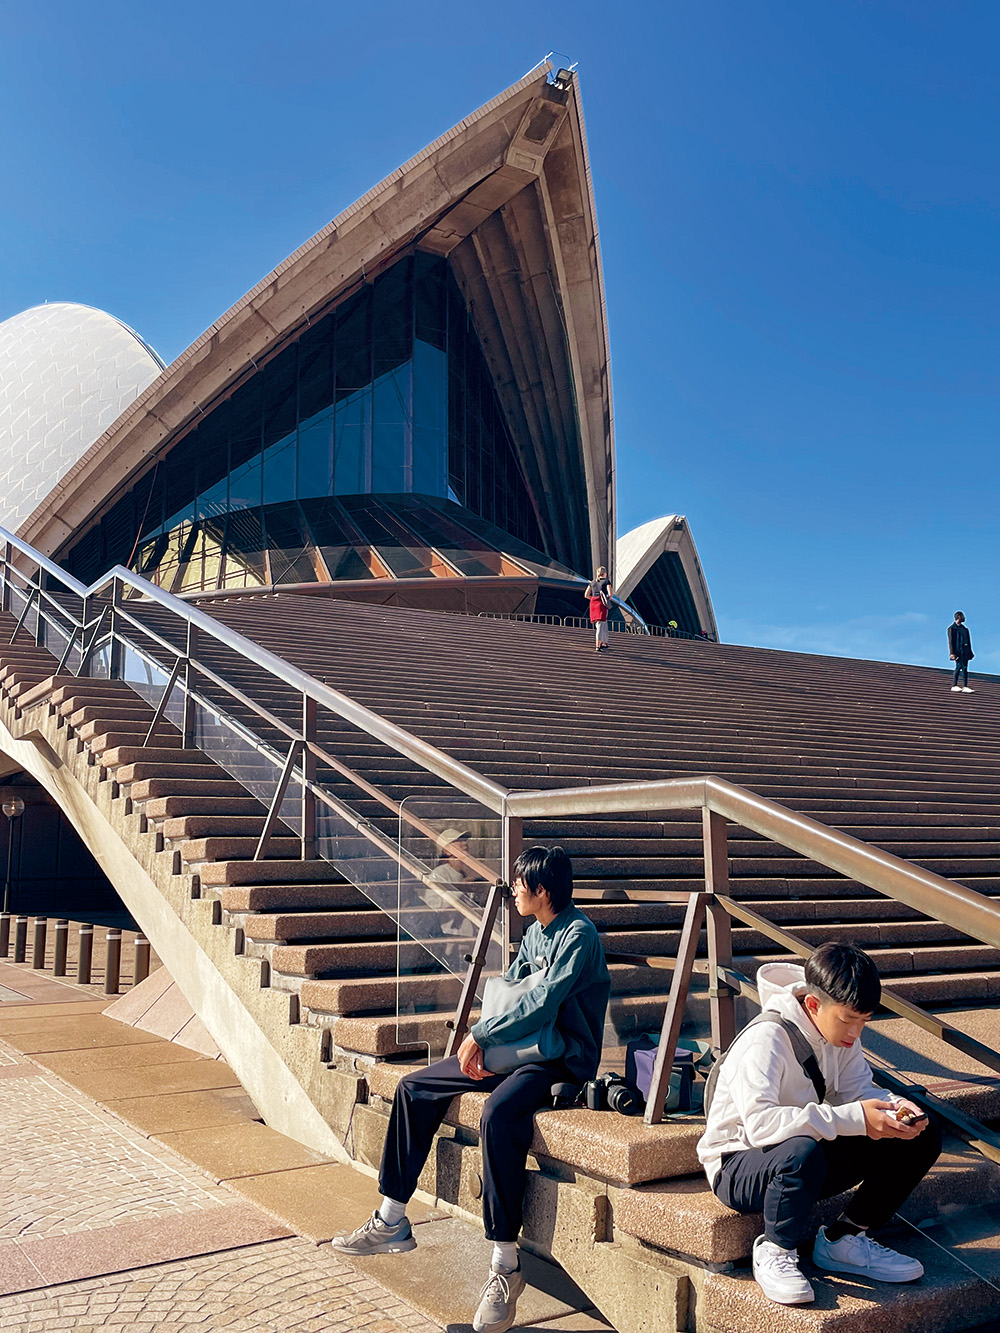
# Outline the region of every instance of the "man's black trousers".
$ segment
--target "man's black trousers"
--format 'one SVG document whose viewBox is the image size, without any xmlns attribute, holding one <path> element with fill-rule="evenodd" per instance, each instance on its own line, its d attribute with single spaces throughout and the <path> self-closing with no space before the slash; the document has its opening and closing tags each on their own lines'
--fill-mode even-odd
<svg viewBox="0 0 1000 1333">
<path fill-rule="evenodd" d="M 380 1171 L 379 1188 L 385 1196 L 405 1203 L 412 1195 L 436 1133 L 454 1097 L 470 1091 L 489 1092 L 480 1125 L 483 1162 L 483 1207 L 486 1238 L 494 1241 L 515 1242 L 521 1229 L 527 1157 L 533 1138 L 534 1113 L 550 1103 L 551 1084 L 571 1078 L 559 1064 L 528 1064 L 507 1075 L 491 1075 L 479 1081 L 461 1073 L 457 1057 L 450 1057 L 404 1077 L 396 1087 Z"/>
<path fill-rule="evenodd" d="M 885 1225 L 934 1163 L 941 1150 L 941 1131 L 933 1119 L 915 1139 L 875 1139 L 859 1136 L 841 1136 L 829 1142 L 801 1135 L 762 1149 L 751 1149 L 726 1155 L 713 1186 L 715 1194 L 727 1206 L 741 1213 L 763 1212 L 766 1238 L 786 1249 L 795 1249 L 806 1236 L 811 1211 L 817 1201 L 859 1186 L 844 1212 L 854 1224 L 872 1229 Z"/>
</svg>

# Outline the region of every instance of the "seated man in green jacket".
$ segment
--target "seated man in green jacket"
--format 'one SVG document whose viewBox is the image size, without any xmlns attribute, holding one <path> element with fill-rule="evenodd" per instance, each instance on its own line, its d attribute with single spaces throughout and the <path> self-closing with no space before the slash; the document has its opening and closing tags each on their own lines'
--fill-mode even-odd
<svg viewBox="0 0 1000 1333">
<path fill-rule="evenodd" d="M 521 1227 L 527 1162 L 535 1113 L 548 1104 L 553 1082 L 583 1083 L 596 1075 L 611 984 L 601 943 L 593 923 L 572 904 L 572 862 L 562 849 L 537 846 L 524 851 L 514 866 L 513 895 L 520 916 L 534 916 L 506 978 L 516 981 L 547 965 L 547 977 L 523 995 L 514 1009 L 474 1025 L 455 1055 L 404 1077 L 396 1088 L 378 1183 L 384 1200 L 368 1221 L 351 1235 L 333 1239 L 334 1252 L 350 1257 L 411 1250 L 417 1246 L 405 1211 L 437 1131 L 454 1097 L 475 1089 L 490 1093 L 481 1118 L 483 1165 L 483 1206 L 486 1237 L 494 1242 L 491 1268 L 473 1324 L 476 1333 L 503 1333 L 514 1324 L 517 1300 L 525 1286 L 515 1246 Z M 559 1061 L 523 1064 L 509 1074 L 490 1074 L 484 1063 L 484 1051 L 529 1037 L 551 1019 L 566 1043 Z"/>
</svg>

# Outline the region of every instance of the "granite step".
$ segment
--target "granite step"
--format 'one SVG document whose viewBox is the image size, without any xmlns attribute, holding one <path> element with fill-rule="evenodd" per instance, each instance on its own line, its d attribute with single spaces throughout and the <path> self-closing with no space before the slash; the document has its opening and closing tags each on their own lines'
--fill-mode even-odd
<svg viewBox="0 0 1000 1333">
<path fill-rule="evenodd" d="M 260 942 L 290 943 L 304 940 L 317 941 L 320 948 L 332 935 L 354 940 L 364 938 L 398 938 L 398 928 L 394 920 L 385 912 L 370 903 L 362 910 L 355 909 L 293 914 L 256 914 L 247 916 L 244 927 L 247 938 Z M 280 971 L 284 970 L 276 958 L 275 967 Z"/>
<path fill-rule="evenodd" d="M 199 871 L 203 885 L 216 887 L 241 886 L 271 886 L 289 883 L 315 884 L 327 882 L 344 883 L 343 877 L 331 862 L 320 860 L 291 860 L 235 861 L 207 861 Z"/>
<path fill-rule="evenodd" d="M 876 1333 L 957 1333 L 966 1330 L 994 1333 L 1000 1312 L 1000 1293 L 995 1275 L 990 1282 L 979 1275 L 997 1249 L 1000 1232 L 992 1222 L 963 1250 L 956 1249 L 954 1256 L 943 1252 L 930 1240 L 903 1226 L 892 1231 L 886 1242 L 921 1260 L 926 1274 L 917 1283 L 889 1286 L 817 1270 L 806 1258 L 802 1268 L 817 1292 L 814 1304 L 792 1308 L 771 1303 L 753 1280 L 748 1267 L 737 1272 L 708 1274 L 698 1288 L 699 1327 L 706 1333 Z"/>
<path fill-rule="evenodd" d="M 448 1036 L 453 1010 L 436 1012 L 337 1018 L 332 1025 L 333 1042 L 341 1049 L 369 1056 L 382 1058 L 405 1053 L 407 1047 L 416 1044 L 425 1045 L 433 1057 L 442 1055 Z M 614 1029 L 621 1043 L 649 1029 L 660 1030 L 667 996 L 661 992 L 643 995 L 613 994 L 608 1010 L 608 1022 Z"/>
<path fill-rule="evenodd" d="M 356 888 L 340 880 L 315 884 L 299 883 L 223 888 L 219 894 L 224 910 L 236 913 L 251 913 L 299 909 L 306 911 L 338 907 L 364 907 L 371 901 Z"/>
<path fill-rule="evenodd" d="M 614 1222 L 617 1229 L 659 1248 L 695 1259 L 705 1265 L 731 1264 L 749 1258 L 754 1239 L 763 1232 L 763 1217 L 759 1214 L 739 1214 L 724 1206 L 712 1192 L 703 1173 L 691 1177 L 643 1184 L 617 1195 L 614 1201 Z M 959 1139 L 949 1139 L 937 1164 L 912 1194 L 902 1212 L 916 1222 L 936 1215 L 943 1209 L 952 1211 L 959 1200 L 975 1199 L 979 1203 L 1000 1202 L 1000 1168 Z M 840 1214 L 844 1198 L 827 1200 L 817 1211 L 817 1225 Z"/>
<path fill-rule="evenodd" d="M 146 731 L 153 717 L 153 709 L 130 690 L 131 697 L 103 703 L 86 703 L 74 708 L 72 699 L 59 706 L 59 711 L 74 728 L 98 725 L 109 726 L 112 722 L 128 731 L 130 721 L 135 721 L 135 729 L 140 730 L 144 721 Z"/>
<path fill-rule="evenodd" d="M 646 1126 L 641 1118 L 576 1108 L 567 1110 L 549 1110 L 536 1114 L 531 1152 L 542 1158 L 560 1162 L 595 1178 L 626 1186 L 690 1175 L 699 1170 L 696 1145 L 702 1131 L 701 1121 L 675 1119 L 656 1126 Z M 373 1066 L 367 1074 L 370 1094 L 387 1114 L 397 1083 L 407 1073 L 425 1065 L 384 1061 Z M 454 1099 L 445 1117 L 445 1123 L 477 1134 L 487 1094 L 471 1092 Z"/>
<path fill-rule="evenodd" d="M 232 861 L 244 858 L 249 861 L 255 853 L 260 838 L 226 837 L 211 836 L 180 842 L 178 849 L 183 862 L 196 863 L 207 861 Z M 299 837 L 291 836 L 279 829 L 270 837 L 264 853 L 264 859 L 289 859 L 302 847 Z"/>
<path fill-rule="evenodd" d="M 319 1015 L 356 1016 L 360 1015 L 375 1016 L 396 1012 L 397 1003 L 404 1012 L 447 1010 L 457 1005 L 463 979 L 449 972 L 435 975 L 403 975 L 379 978 L 371 975 L 359 978 L 347 977 L 304 981 L 299 992 L 304 1007 Z M 609 967 L 614 995 L 646 993 L 657 997 L 657 1003 L 662 1003 L 663 976 L 652 969 L 613 964 Z"/>
<path fill-rule="evenodd" d="M 260 801 L 248 794 L 232 796 L 217 796 L 203 795 L 200 788 L 196 795 L 168 795 L 149 798 L 145 801 L 144 810 L 150 820 L 158 820 L 192 815 L 259 816 L 262 824 L 266 813 Z"/>
</svg>

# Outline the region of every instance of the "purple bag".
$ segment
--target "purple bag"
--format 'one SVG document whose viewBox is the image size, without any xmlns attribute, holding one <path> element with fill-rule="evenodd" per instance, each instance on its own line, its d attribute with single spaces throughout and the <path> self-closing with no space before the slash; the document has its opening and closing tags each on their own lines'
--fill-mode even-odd
<svg viewBox="0 0 1000 1333">
<path fill-rule="evenodd" d="M 645 1033 L 627 1045 L 625 1078 L 627 1083 L 638 1092 L 645 1102 L 648 1098 L 659 1042 L 659 1034 Z M 679 1047 L 675 1052 L 669 1087 L 664 1109 L 668 1111 L 689 1111 L 691 1107 L 691 1094 L 694 1081 L 694 1052 Z"/>
</svg>

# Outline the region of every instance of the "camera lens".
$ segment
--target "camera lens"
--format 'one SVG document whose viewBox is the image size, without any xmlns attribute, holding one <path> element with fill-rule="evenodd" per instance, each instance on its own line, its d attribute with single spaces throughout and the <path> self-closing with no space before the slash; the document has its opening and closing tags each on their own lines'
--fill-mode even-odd
<svg viewBox="0 0 1000 1333">
<path fill-rule="evenodd" d="M 616 1082 L 607 1088 L 607 1102 L 609 1109 L 624 1115 L 631 1115 L 638 1114 L 642 1108 L 638 1095 L 629 1085 L 623 1082 Z"/>
</svg>

